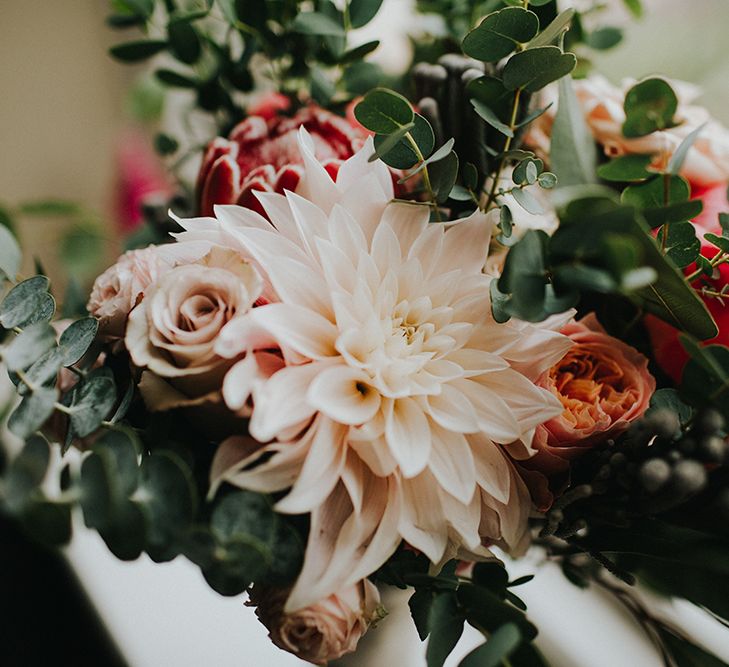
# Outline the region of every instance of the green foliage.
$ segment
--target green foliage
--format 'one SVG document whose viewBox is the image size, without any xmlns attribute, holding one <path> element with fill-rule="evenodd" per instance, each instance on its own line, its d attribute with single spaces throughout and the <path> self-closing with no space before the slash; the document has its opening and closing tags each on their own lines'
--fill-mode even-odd
<svg viewBox="0 0 729 667">
<path fill-rule="evenodd" d="M 691 357 L 683 372 L 680 390 L 683 396 L 693 404 L 698 406 L 712 405 L 729 418 L 729 402 L 727 398 L 729 391 L 729 348 L 719 345 L 698 346 L 689 336 L 681 336 L 681 341 Z"/>
<path fill-rule="evenodd" d="M 13 280 L 19 271 L 22 257 L 19 246 L 12 232 L 5 225 L 0 225 L 0 277 L 5 276 L 8 280 Z"/>
<path fill-rule="evenodd" d="M 387 135 L 398 131 L 403 127 L 414 122 L 414 111 L 407 99 L 395 92 L 387 89 L 378 88 L 369 92 L 360 103 L 356 106 L 354 111 L 356 119 L 367 129 L 378 134 Z"/>
<path fill-rule="evenodd" d="M 133 63 L 145 60 L 161 52 L 167 48 L 168 42 L 161 40 L 138 40 L 117 45 L 110 48 L 110 54 L 114 57 L 124 62 Z"/>
<path fill-rule="evenodd" d="M 625 137 L 632 138 L 641 137 L 656 131 L 666 129 L 676 125 L 674 118 L 678 105 L 678 100 L 675 93 L 671 87 L 665 80 L 658 78 L 649 78 L 638 83 L 629 89 L 626 95 L 624 105 L 626 117 L 622 130 Z"/>
<path fill-rule="evenodd" d="M 0 305 L 0 325 L 6 329 L 29 326 L 36 323 L 50 321 L 55 311 L 55 301 L 48 291 L 50 284 L 49 280 L 44 276 L 35 276 L 15 285 L 5 297 Z"/>
<path fill-rule="evenodd" d="M 513 52 L 520 43 L 526 43 L 535 36 L 539 28 L 539 20 L 536 14 L 521 7 L 508 7 L 489 15 L 464 38 L 462 46 L 464 54 L 486 62 L 493 62 L 497 61 Z"/>
<path fill-rule="evenodd" d="M 460 662 L 459 667 L 499 667 L 518 647 L 522 641 L 521 631 L 514 623 L 507 623 L 494 632 L 486 643 L 473 650 Z"/>
<path fill-rule="evenodd" d="M 596 182 L 597 151 L 594 140 L 585 120 L 584 115 L 575 94 L 571 79 L 566 77 L 558 81 L 559 93 L 558 108 L 553 127 L 550 146 L 550 159 L 552 171 L 557 175 L 560 186 L 581 185 Z"/>
<path fill-rule="evenodd" d="M 627 183 L 641 182 L 656 175 L 646 169 L 652 161 L 652 155 L 634 154 L 630 154 L 615 158 L 599 167 L 596 174 L 601 178 L 608 181 Z"/>
<path fill-rule="evenodd" d="M 505 87 L 510 90 L 522 89 L 532 93 L 539 91 L 550 83 L 568 75 L 573 71 L 576 65 L 576 57 L 570 53 L 564 53 L 556 46 L 542 46 L 529 49 L 516 54 L 508 61 L 503 70 L 503 82 Z"/>
</svg>

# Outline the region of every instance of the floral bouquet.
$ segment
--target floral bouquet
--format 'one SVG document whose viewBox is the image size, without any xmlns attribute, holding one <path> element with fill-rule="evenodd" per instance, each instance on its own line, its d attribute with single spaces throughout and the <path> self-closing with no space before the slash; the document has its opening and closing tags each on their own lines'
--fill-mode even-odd
<svg viewBox="0 0 729 667">
<path fill-rule="evenodd" d="M 252 605 L 276 645 L 318 665 L 352 652 L 371 624 L 387 622 L 377 586 L 411 589 L 409 605 L 430 667 L 441 667 L 468 623 L 486 638 L 460 666 L 548 664 L 532 642 L 537 631 L 515 589 L 532 577 L 511 580 L 504 563 L 533 550 L 558 563 L 571 583 L 609 590 L 639 620 L 669 666 L 725 664 L 640 602 L 635 585 L 691 601 L 719 619 L 729 619 L 729 309 L 729 132 L 692 101 L 691 87 L 656 76 L 616 87 L 589 70 L 591 50 L 614 47 L 621 31 L 553 0 L 420 1 L 416 12 L 440 15 L 440 32 L 413 37 L 413 61 L 401 77 L 387 75 L 369 59 L 380 43 L 353 39 L 382 9 L 382 0 L 210 0 L 206 2 L 114 0 L 110 25 L 144 33 L 111 49 L 121 61 L 153 60 L 158 81 L 187 93 L 183 115 L 214 131 L 203 149 L 190 137 L 159 134 L 156 143 L 180 183 L 178 196 L 146 210 L 147 226 L 130 238 L 128 251 L 93 283 L 85 315 L 54 321 L 55 302 L 44 274 L 20 279 L 21 253 L 10 231 L 0 225 L 2 359 L 18 396 L 7 409 L 7 440 L 23 444 L 2 470 L 0 502 L 30 534 L 52 545 L 69 541 L 74 512 L 122 559 L 186 557 L 198 565 L 212 589 Z M 186 182 L 181 167 L 193 155 L 202 159 L 194 184 Z M 625 1 L 637 19 L 641 2 Z"/>
</svg>

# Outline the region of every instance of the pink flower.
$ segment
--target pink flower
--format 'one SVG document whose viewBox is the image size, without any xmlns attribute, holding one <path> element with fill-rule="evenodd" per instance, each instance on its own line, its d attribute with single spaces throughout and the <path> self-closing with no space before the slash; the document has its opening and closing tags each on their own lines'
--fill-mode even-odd
<svg viewBox="0 0 729 667">
<path fill-rule="evenodd" d="M 270 637 L 274 644 L 306 661 L 319 665 L 324 665 L 354 651 L 360 639 L 372 623 L 380 619 L 384 614 L 377 589 L 369 580 L 365 579 L 325 598 L 319 602 L 292 613 L 285 613 L 284 604 L 288 595 L 288 590 L 253 587 L 250 603 L 257 604 L 256 613 L 260 621 L 268 628 Z"/>
<path fill-rule="evenodd" d="M 526 478 L 536 496 L 540 510 L 550 505 L 555 487 L 547 489 L 547 477 L 564 476 L 569 467 L 568 461 L 590 449 L 595 445 L 626 430 L 631 422 L 642 416 L 647 409 L 656 385 L 655 380 L 648 370 L 648 359 L 633 348 L 606 333 L 594 315 L 590 314 L 581 320 L 572 322 L 564 326 L 561 331 L 572 340 L 573 345 L 563 358 L 543 375 L 539 384 L 547 389 L 559 399 L 563 407 L 562 413 L 538 427 L 533 445 L 538 455 L 519 463 L 528 471 Z"/>
<path fill-rule="evenodd" d="M 132 130 L 125 133 L 119 142 L 116 159 L 117 165 L 117 183 L 115 191 L 115 205 L 119 228 L 123 232 L 127 233 L 137 228 L 142 221 L 142 205 L 147 197 L 155 194 L 168 198 L 173 194 L 173 187 L 161 161 L 150 147 L 150 142 L 141 132 Z"/>
<path fill-rule="evenodd" d="M 235 252 L 221 248 L 214 248 L 197 263 L 183 264 L 171 269 L 150 286 L 144 299 L 129 315 L 125 343 L 134 364 L 145 370 L 139 387 L 150 410 L 164 410 L 216 399 L 220 394 L 223 377 L 233 362 L 218 355 L 214 349 L 223 328 L 230 322 L 248 312 L 261 293 L 262 282 L 256 270 Z"/>
<path fill-rule="evenodd" d="M 228 140 L 218 136 L 208 147 L 198 176 L 197 189 L 200 215 L 213 215 L 213 206 L 217 204 L 239 204 L 263 214 L 262 207 L 253 192 L 257 191 L 282 193 L 286 190 L 295 191 L 303 173 L 302 162 L 297 145 L 298 128 L 303 127 L 310 133 L 315 146 L 316 155 L 331 175 L 335 176 L 340 164 L 361 147 L 365 134 L 350 124 L 347 120 L 313 105 L 300 109 L 292 118 L 279 115 L 269 116 L 270 109 L 266 109 L 265 117 L 252 115 L 233 128 Z"/>
<path fill-rule="evenodd" d="M 164 260 L 155 245 L 139 250 L 129 251 L 122 255 L 115 264 L 98 277 L 93 286 L 87 308 L 88 312 L 99 320 L 99 334 L 109 338 L 121 338 L 125 333 L 127 316 L 143 297 L 147 288 L 160 277 L 171 265 Z"/>
</svg>

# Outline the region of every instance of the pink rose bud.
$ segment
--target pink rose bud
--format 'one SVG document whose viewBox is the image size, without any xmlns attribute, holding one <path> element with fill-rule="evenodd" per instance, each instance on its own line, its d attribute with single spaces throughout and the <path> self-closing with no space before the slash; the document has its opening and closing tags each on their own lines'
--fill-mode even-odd
<svg viewBox="0 0 729 667">
<path fill-rule="evenodd" d="M 250 604 L 257 605 L 256 614 L 261 622 L 268 628 L 271 641 L 280 648 L 316 665 L 325 665 L 331 660 L 335 660 L 355 650 L 360 639 L 372 624 L 385 616 L 377 589 L 369 580 L 365 579 L 317 603 L 291 613 L 284 613 L 284 607 L 289 590 L 253 587 Z"/>
</svg>

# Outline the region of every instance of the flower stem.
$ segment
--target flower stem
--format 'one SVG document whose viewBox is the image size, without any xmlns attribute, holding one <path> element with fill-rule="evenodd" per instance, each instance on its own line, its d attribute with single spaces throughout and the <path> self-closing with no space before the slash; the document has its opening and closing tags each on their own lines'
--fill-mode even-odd
<svg viewBox="0 0 729 667">
<path fill-rule="evenodd" d="M 496 193 L 501 174 L 506 162 L 505 155 L 500 160 L 497 170 L 493 174 L 491 187 L 486 201 L 482 210 L 487 211 L 495 201 Z M 515 93 L 509 124 L 509 128 L 513 134 L 516 124 L 516 120 L 518 113 L 522 89 L 518 88 Z M 507 136 L 503 151 L 503 155 L 507 153 L 511 147 L 513 136 Z"/>
<path fill-rule="evenodd" d="M 424 186 L 428 192 L 428 193 L 434 209 L 437 223 L 442 221 L 440 213 L 440 209 L 434 192 L 432 186 L 427 166 L 427 165 L 422 168 Z M 419 164 L 421 164 L 426 160 L 422 153 L 422 152 L 410 132 L 406 132 L 405 137 L 418 158 Z"/>
</svg>

